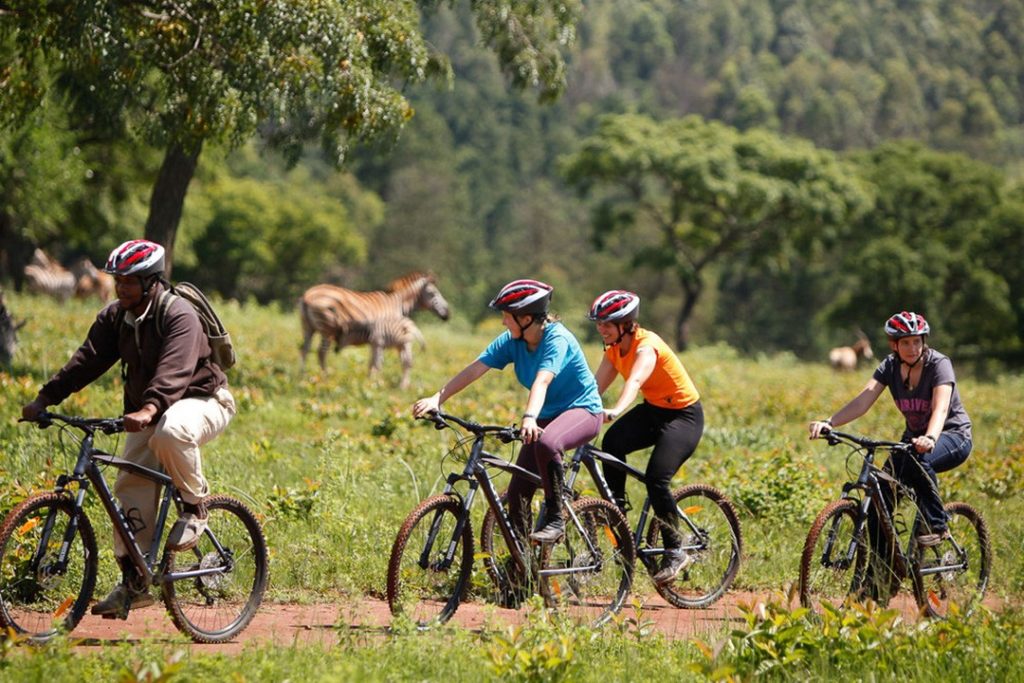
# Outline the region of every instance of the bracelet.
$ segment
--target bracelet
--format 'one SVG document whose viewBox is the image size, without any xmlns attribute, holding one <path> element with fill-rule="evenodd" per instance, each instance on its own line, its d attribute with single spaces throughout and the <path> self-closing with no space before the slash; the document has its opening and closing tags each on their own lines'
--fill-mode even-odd
<svg viewBox="0 0 1024 683">
<path fill-rule="evenodd" d="M 832 427 L 833 423 L 831 418 L 827 418 L 823 420 L 820 421 L 826 424 L 830 427 Z"/>
<path fill-rule="evenodd" d="M 529 418 L 537 419 L 537 414 L 527 412 L 522 414 L 522 418 L 524 419 Z"/>
<path fill-rule="evenodd" d="M 924 437 L 929 439 L 933 444 L 937 444 L 937 439 L 929 434 L 925 434 Z"/>
</svg>

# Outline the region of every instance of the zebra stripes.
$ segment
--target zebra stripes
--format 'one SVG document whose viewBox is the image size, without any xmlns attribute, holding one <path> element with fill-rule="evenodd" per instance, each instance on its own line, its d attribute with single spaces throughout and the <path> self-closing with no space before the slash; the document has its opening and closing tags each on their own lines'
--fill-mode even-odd
<svg viewBox="0 0 1024 683">
<path fill-rule="evenodd" d="M 357 324 L 350 327 L 341 337 L 336 339 L 336 351 L 345 346 L 371 345 L 370 374 L 372 376 L 381 370 L 383 351 L 390 348 L 397 348 L 402 366 L 402 376 L 399 388 L 405 389 L 409 386 L 412 361 L 412 348 L 414 343 L 419 343 L 421 349 L 425 348 L 426 342 L 421 332 L 412 319 L 403 316 L 375 320 L 365 324 Z"/>
<path fill-rule="evenodd" d="M 73 274 L 48 257 L 42 250 L 37 248 L 29 264 L 25 266 L 24 273 L 29 291 L 52 297 L 64 304 L 75 292 L 76 279 Z"/>
<path fill-rule="evenodd" d="M 31 261 L 23 269 L 29 291 L 52 297 L 64 304 L 72 295 L 82 299 L 94 294 L 103 302 L 112 300 L 114 296 L 114 282 L 112 276 L 97 269 L 87 257 L 80 258 L 72 266 L 70 270 L 66 269 L 40 249 L 34 251 Z"/>
<path fill-rule="evenodd" d="M 380 343 L 383 338 L 372 333 L 372 327 L 375 322 L 409 317 L 416 310 L 431 310 L 444 321 L 449 318 L 449 306 L 437 287 L 433 274 L 413 272 L 391 281 L 387 290 L 364 292 L 355 291 L 327 284 L 316 285 L 308 289 L 300 299 L 300 317 L 304 336 L 301 351 L 301 368 L 305 368 L 305 359 L 311 347 L 313 335 L 319 333 L 321 337 L 318 358 L 321 370 L 326 372 L 326 354 L 333 340 L 337 351 L 345 345 L 371 344 L 371 375 L 379 365 L 384 346 Z M 411 350 L 408 359 L 411 365 Z"/>
</svg>

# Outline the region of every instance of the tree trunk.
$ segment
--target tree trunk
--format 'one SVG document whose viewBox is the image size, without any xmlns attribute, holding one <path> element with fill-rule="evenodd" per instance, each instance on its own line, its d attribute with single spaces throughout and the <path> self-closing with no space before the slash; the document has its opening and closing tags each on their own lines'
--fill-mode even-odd
<svg viewBox="0 0 1024 683">
<path fill-rule="evenodd" d="M 151 195 L 149 214 L 145 228 L 145 238 L 161 244 L 166 250 L 165 277 L 170 278 L 173 261 L 174 244 L 187 190 L 196 169 L 202 146 L 199 142 L 193 150 L 187 150 L 177 143 L 173 143 L 167 150 Z"/>
<path fill-rule="evenodd" d="M 677 317 L 676 326 L 676 349 L 681 352 L 687 350 L 689 339 L 689 320 L 691 316 L 702 291 L 702 287 L 699 281 L 695 283 L 684 280 L 681 283 L 683 291 L 683 302 Z"/>
</svg>

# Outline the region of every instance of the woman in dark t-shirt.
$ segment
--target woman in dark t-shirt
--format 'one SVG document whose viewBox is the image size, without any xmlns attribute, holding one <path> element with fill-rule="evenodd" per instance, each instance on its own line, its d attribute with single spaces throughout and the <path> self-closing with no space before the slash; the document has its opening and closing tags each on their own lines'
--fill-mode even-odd
<svg viewBox="0 0 1024 683">
<path fill-rule="evenodd" d="M 851 422 L 866 413 L 886 387 L 889 391 L 897 407 L 906 419 L 902 439 L 912 444 L 917 452 L 916 458 L 894 453 L 884 467 L 900 480 L 913 488 L 929 529 L 917 539 L 924 546 L 937 545 L 944 537 L 947 521 L 937 487 L 937 473 L 953 469 L 966 460 L 972 449 L 971 423 L 960 398 L 952 365 L 948 357 L 928 347 L 926 340 L 931 328 L 922 315 L 904 311 L 890 317 L 884 326 L 892 353 L 882 361 L 863 390 L 829 419 L 810 423 L 810 437 L 816 438 L 829 428 Z"/>
</svg>

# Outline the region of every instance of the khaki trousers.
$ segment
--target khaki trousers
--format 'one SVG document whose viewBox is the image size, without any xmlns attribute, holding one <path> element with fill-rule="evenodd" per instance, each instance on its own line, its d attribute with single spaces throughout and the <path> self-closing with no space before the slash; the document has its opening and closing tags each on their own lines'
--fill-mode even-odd
<svg viewBox="0 0 1024 683">
<path fill-rule="evenodd" d="M 196 397 L 183 399 L 173 404 L 155 424 L 141 431 L 127 434 L 122 458 L 153 469 L 161 469 L 170 476 L 185 502 L 195 504 L 209 494 L 209 486 L 202 472 L 200 448 L 223 432 L 236 412 L 235 400 L 227 388 L 220 388 L 212 397 Z M 114 485 L 114 492 L 128 517 L 140 549 L 146 553 L 152 541 L 159 496 L 159 486 L 154 482 L 121 469 Z M 114 533 L 114 550 L 117 557 L 127 556 L 128 552 L 118 535 Z"/>
</svg>

